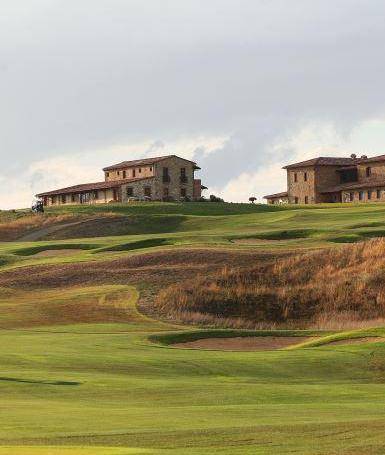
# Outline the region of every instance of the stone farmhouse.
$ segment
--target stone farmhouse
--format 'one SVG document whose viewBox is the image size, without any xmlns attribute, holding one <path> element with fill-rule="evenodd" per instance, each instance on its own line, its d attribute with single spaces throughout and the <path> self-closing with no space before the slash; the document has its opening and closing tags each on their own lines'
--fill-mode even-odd
<svg viewBox="0 0 385 455">
<path fill-rule="evenodd" d="M 201 180 L 194 177 L 195 171 L 200 169 L 195 162 L 184 159 L 174 155 L 164 156 L 123 162 L 103 168 L 105 180 L 101 182 L 82 184 L 38 194 L 36 196 L 42 199 L 45 206 L 58 205 L 103 203 L 116 202 L 128 202 L 134 200 L 171 201 L 192 200 L 198 200 L 201 196 L 201 191 L 206 188 L 201 184 Z"/>
<path fill-rule="evenodd" d="M 369 158 L 365 155 L 358 158 L 354 153 L 349 158 L 331 157 L 320 157 L 288 165 L 283 168 L 287 170 L 287 191 L 264 196 L 269 204 L 289 203 L 294 204 L 310 204 L 340 202 L 352 202 L 385 201 L 385 154 Z"/>
</svg>

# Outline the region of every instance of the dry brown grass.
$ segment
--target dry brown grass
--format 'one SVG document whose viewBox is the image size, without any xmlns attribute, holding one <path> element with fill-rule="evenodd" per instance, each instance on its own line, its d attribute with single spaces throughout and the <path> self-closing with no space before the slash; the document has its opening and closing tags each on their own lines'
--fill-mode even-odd
<svg viewBox="0 0 385 455">
<path fill-rule="evenodd" d="M 4 217 L 0 219 L 0 241 L 13 241 L 18 239 L 24 235 L 36 229 L 47 227 L 52 225 L 64 223 L 70 221 L 76 221 L 80 217 L 71 214 L 55 215 L 57 216 L 52 215 L 48 216 L 39 214 L 23 214 L 15 218 L 10 218 Z"/>
<path fill-rule="evenodd" d="M 183 283 L 173 285 L 161 291 L 156 302 L 158 310 L 168 318 L 192 322 L 213 320 L 228 321 L 230 326 L 235 326 L 234 321 L 247 321 L 246 328 L 254 324 L 296 326 L 310 325 L 314 327 L 331 328 L 361 327 L 363 325 L 382 323 L 385 318 L 385 239 L 375 239 L 370 241 L 334 249 L 298 254 L 292 257 L 280 258 L 271 263 L 267 262 L 257 266 L 240 269 L 226 267 L 212 276 L 201 276 Z"/>
</svg>

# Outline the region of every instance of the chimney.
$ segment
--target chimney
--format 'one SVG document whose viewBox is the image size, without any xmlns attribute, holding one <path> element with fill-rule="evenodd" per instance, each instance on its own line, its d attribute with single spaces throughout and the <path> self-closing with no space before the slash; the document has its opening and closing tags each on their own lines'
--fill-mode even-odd
<svg viewBox="0 0 385 455">
<path fill-rule="evenodd" d="M 351 154 L 350 158 L 354 160 L 358 157 L 357 156 L 356 154 Z"/>
<path fill-rule="evenodd" d="M 362 154 L 361 159 L 367 159 L 368 158 L 367 155 L 363 155 Z"/>
</svg>

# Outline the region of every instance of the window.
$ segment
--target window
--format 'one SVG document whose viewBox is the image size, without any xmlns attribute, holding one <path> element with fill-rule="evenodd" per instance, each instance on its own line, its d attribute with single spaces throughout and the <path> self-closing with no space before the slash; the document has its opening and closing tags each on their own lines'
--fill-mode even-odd
<svg viewBox="0 0 385 455">
<path fill-rule="evenodd" d="M 367 191 L 367 197 L 369 201 L 372 197 L 372 191 L 370 190 Z"/>
<path fill-rule="evenodd" d="M 166 187 L 164 187 L 163 190 L 163 197 L 168 197 L 169 195 L 169 189 Z"/>
<path fill-rule="evenodd" d="M 297 182 L 297 173 L 294 173 L 294 182 Z"/>
<path fill-rule="evenodd" d="M 80 194 L 80 203 L 88 203 L 90 199 L 90 193 L 84 193 Z"/>
<path fill-rule="evenodd" d="M 186 168 L 181 168 L 180 171 L 180 177 L 181 183 L 187 183 Z"/>
<path fill-rule="evenodd" d="M 123 170 L 123 179 L 126 179 L 126 170 Z"/>
<path fill-rule="evenodd" d="M 107 173 L 105 174 L 108 179 L 109 176 L 109 172 L 105 172 Z"/>
<path fill-rule="evenodd" d="M 143 172 L 142 171 L 141 167 L 140 169 L 139 167 L 139 173 Z"/>
<path fill-rule="evenodd" d="M 147 197 L 151 197 L 151 187 L 145 187 L 144 190 L 144 195 Z"/>
<path fill-rule="evenodd" d="M 150 166 L 149 171 L 152 172 L 152 167 L 151 168 Z"/>
<path fill-rule="evenodd" d="M 167 167 L 163 167 L 162 176 L 163 174 L 163 182 L 165 183 L 170 182 L 169 169 Z"/>
<path fill-rule="evenodd" d="M 354 193 L 352 192 L 349 193 L 349 198 L 350 202 L 353 202 L 354 200 Z"/>
<path fill-rule="evenodd" d="M 298 197 L 296 197 L 294 198 L 295 204 L 298 204 L 299 200 L 298 201 Z"/>
<path fill-rule="evenodd" d="M 61 201 L 64 205 L 66 202 L 66 195 L 62 195 L 61 197 Z"/>
<path fill-rule="evenodd" d="M 126 191 L 127 197 L 133 197 L 134 195 L 133 188 L 131 187 L 127 187 Z"/>
<path fill-rule="evenodd" d="M 380 199 L 381 197 L 381 190 L 379 189 L 376 190 L 376 195 L 377 199 Z"/>
<path fill-rule="evenodd" d="M 133 168 L 132 175 L 134 179 L 136 175 L 136 170 L 134 169 Z"/>
<path fill-rule="evenodd" d="M 370 177 L 371 175 L 371 167 L 366 167 L 366 177 Z"/>
<path fill-rule="evenodd" d="M 184 198 L 186 197 L 186 188 L 181 188 L 181 192 L 180 190 L 181 193 L 181 197 Z"/>
<path fill-rule="evenodd" d="M 307 172 L 304 172 L 304 180 L 306 183 L 308 179 Z"/>
<path fill-rule="evenodd" d="M 72 194 L 71 197 L 71 202 L 76 202 L 76 194 Z"/>
<path fill-rule="evenodd" d="M 120 175 L 120 171 L 117 171 L 117 175 L 119 176 Z"/>
<path fill-rule="evenodd" d="M 361 202 L 364 198 L 364 193 L 365 192 L 361 191 L 359 193 L 359 199 Z"/>
<path fill-rule="evenodd" d="M 304 204 L 308 204 L 308 196 L 305 196 L 304 202 L 306 203 Z"/>
<path fill-rule="evenodd" d="M 93 198 L 97 200 L 98 198 L 98 192 L 96 189 L 93 193 Z"/>
</svg>

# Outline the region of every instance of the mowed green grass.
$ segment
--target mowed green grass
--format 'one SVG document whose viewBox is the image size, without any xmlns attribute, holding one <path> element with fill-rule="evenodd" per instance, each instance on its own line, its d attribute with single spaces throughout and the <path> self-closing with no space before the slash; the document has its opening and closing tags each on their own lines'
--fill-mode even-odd
<svg viewBox="0 0 385 455">
<path fill-rule="evenodd" d="M 275 206 L 244 204 L 200 203 L 134 203 L 124 205 L 78 206 L 51 208 L 47 210 L 46 216 L 69 214 L 96 217 L 101 224 L 94 224 L 92 220 L 80 225 L 65 227 L 54 233 L 60 240 L 43 240 L 31 242 L 0 242 L 0 269 L 40 263 L 49 263 L 105 260 L 108 257 L 115 257 L 120 254 L 133 254 L 169 248 L 198 247 L 245 250 L 253 249 L 263 251 L 302 250 L 327 247 L 332 247 L 385 235 L 385 203 L 361 204 L 325 204 L 317 206 Z M 63 250 L 70 249 L 68 254 L 53 254 L 49 256 L 41 257 L 41 253 L 47 250 Z M 119 235 L 116 235 L 116 220 L 119 225 Z M 111 214 L 122 218 L 112 220 Z M 4 212 L 0 219 L 8 219 Z"/>
<path fill-rule="evenodd" d="M 181 454 L 385 454 L 385 341 L 347 345 L 327 344 L 342 338 L 383 337 L 385 332 L 382 328 L 344 333 L 310 333 L 315 339 L 294 348 L 275 351 L 245 352 L 181 349 L 156 341 L 191 338 L 192 327 L 168 325 L 145 316 L 136 309 L 137 289 L 114 285 L 73 287 L 69 282 L 67 287 L 58 289 L 0 289 L 0 455 L 68 455 Z M 272 207 L 243 204 L 147 204 L 92 206 L 52 209 L 47 215 L 64 212 L 95 214 L 111 211 L 129 217 L 138 216 L 125 235 L 78 238 L 75 233 L 72 239 L 31 242 L 0 242 L 0 270 L 37 264 L 55 265 L 61 262 L 99 261 L 107 258 L 180 247 L 275 250 L 337 247 L 343 243 L 383 235 L 385 230 L 385 204 L 329 205 L 313 207 Z M 50 256 L 38 256 L 48 250 L 52 252 Z"/>
<path fill-rule="evenodd" d="M 385 343 L 381 342 L 353 345 L 324 346 L 302 349 L 255 352 L 234 352 L 182 349 L 154 344 L 148 339 L 151 335 L 171 332 L 182 333 L 190 328 L 166 325 L 141 315 L 135 307 L 136 291 L 132 287 L 116 286 L 68 289 L 66 295 L 59 296 L 52 291 L 41 292 L 39 299 L 35 291 L 18 291 L 11 305 L 5 306 L 6 297 L 1 305 L 3 315 L 10 323 L 0 331 L 0 394 L 1 398 L 0 429 L 0 454 L 66 455 L 154 453 L 177 454 L 277 454 L 385 453 L 385 436 L 382 430 L 385 423 Z M 83 302 L 110 302 L 114 307 L 127 308 L 128 320 L 124 323 L 94 323 L 84 322 L 37 326 L 27 317 L 28 311 L 18 310 L 19 320 L 25 318 L 25 327 L 21 328 L 8 315 L 20 306 L 52 305 L 53 310 L 69 298 L 79 302 L 78 313 L 82 314 Z M 362 332 L 366 335 L 385 336 L 384 330 Z"/>
</svg>

